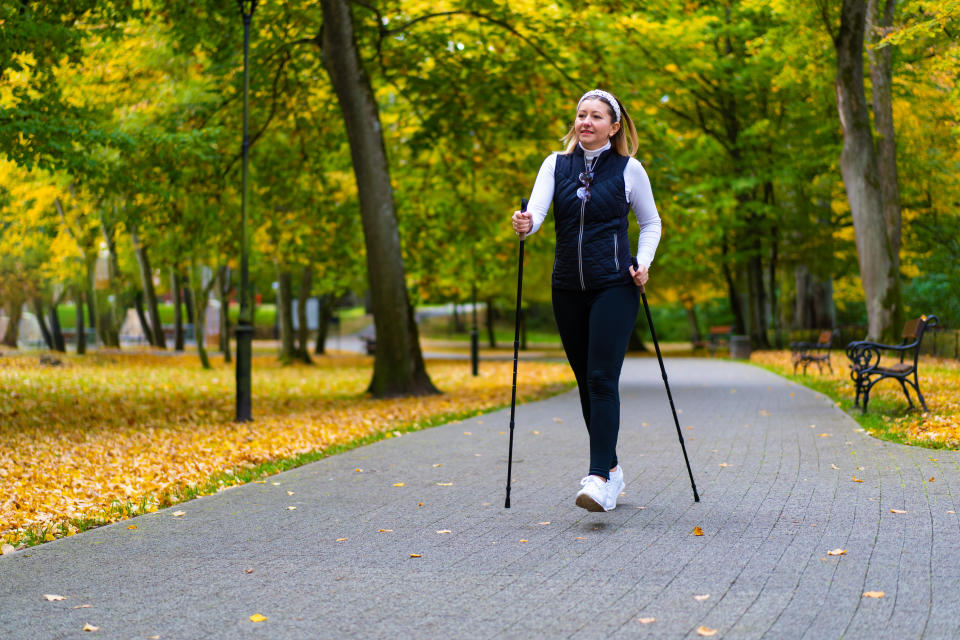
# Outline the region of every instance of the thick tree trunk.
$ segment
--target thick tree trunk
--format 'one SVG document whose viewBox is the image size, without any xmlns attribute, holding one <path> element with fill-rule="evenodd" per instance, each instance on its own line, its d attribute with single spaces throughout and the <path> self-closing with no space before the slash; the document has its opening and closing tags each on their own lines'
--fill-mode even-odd
<svg viewBox="0 0 960 640">
<path fill-rule="evenodd" d="M 196 311 L 194 327 L 194 333 L 199 357 L 203 368 L 212 369 L 206 347 L 205 320 L 209 293 L 216 279 L 212 277 L 210 282 L 204 285 L 198 268 L 194 260 L 191 261 L 189 277 L 191 296 L 196 303 Z"/>
<path fill-rule="evenodd" d="M 136 227 L 131 226 L 130 233 L 140 273 L 143 293 L 145 297 L 150 329 L 149 338 L 151 345 L 165 350 L 166 346 L 159 313 L 158 302 L 152 276 L 152 272 L 146 247 L 140 241 Z"/>
<path fill-rule="evenodd" d="M 901 237 L 901 207 L 898 180 L 896 141 L 892 104 L 892 45 L 879 48 L 871 46 L 868 51 L 872 89 L 872 105 L 877 136 L 876 143 L 883 214 L 891 253 L 893 277 L 897 278 L 899 292 L 899 273 Z M 893 26 L 896 0 L 869 0 L 867 14 L 867 39 L 870 45 L 876 45 Z M 904 311 L 899 299 L 893 311 L 892 329 L 897 335 L 904 322 Z M 879 5 L 883 5 L 882 14 L 877 11 Z"/>
<path fill-rule="evenodd" d="M 44 310 L 43 299 L 37 296 L 32 299 L 33 310 L 40 328 L 43 339 L 48 349 L 53 350 L 54 346 L 52 335 L 47 325 Z"/>
<path fill-rule="evenodd" d="M 302 270 L 297 310 L 298 322 L 297 339 L 298 337 L 297 354 L 298 358 L 307 364 L 312 364 L 308 342 L 309 338 L 309 329 L 307 321 L 307 303 L 309 299 L 312 283 L 312 269 L 309 265 L 305 265 Z"/>
<path fill-rule="evenodd" d="M 86 329 L 84 312 L 85 300 L 84 289 L 80 286 L 76 287 L 74 299 L 75 299 L 76 335 L 76 354 L 81 355 L 86 354 Z"/>
<path fill-rule="evenodd" d="M 376 352 L 373 375 L 369 389 L 376 396 L 417 395 L 437 392 L 425 369 L 412 307 L 407 291 L 394 202 L 378 109 L 370 81 L 361 61 L 355 39 L 350 4 L 344 0 L 322 0 L 323 25 L 322 36 L 322 59 L 338 98 L 351 150 L 352 162 L 357 182 L 366 247 L 368 278 L 376 330 Z"/>
<path fill-rule="evenodd" d="M 748 307 L 750 315 L 750 335 L 752 347 L 760 349 L 769 348 L 769 342 L 767 334 L 767 301 L 764 280 L 762 256 L 758 254 L 762 249 L 760 240 L 756 238 L 752 241 L 754 254 L 747 263 L 748 287 Z"/>
<path fill-rule="evenodd" d="M 50 312 L 50 327 L 53 344 L 53 349 L 60 352 L 66 352 L 65 340 L 63 335 L 58 313 L 59 300 L 56 297 L 52 302 Z"/>
<path fill-rule="evenodd" d="M 682 304 L 685 310 L 688 323 L 688 332 L 690 337 L 691 343 L 695 345 L 702 342 L 703 338 L 699 328 L 695 304 L 692 297 L 686 296 L 682 300 Z"/>
<path fill-rule="evenodd" d="M 722 270 L 727 287 L 728 296 L 731 312 L 734 317 L 733 333 L 736 335 L 746 335 L 746 327 L 740 302 L 740 297 L 730 266 L 727 261 L 728 247 L 728 243 L 725 232 L 721 243 L 722 258 Z"/>
<path fill-rule="evenodd" d="M 174 347 L 175 351 L 183 351 L 185 346 L 185 341 L 182 310 L 182 288 L 181 277 L 176 267 L 171 265 L 170 272 L 172 299 L 174 319 Z"/>
<path fill-rule="evenodd" d="M 194 303 L 195 299 L 192 288 L 189 286 L 183 290 L 183 301 L 186 314 L 186 318 L 187 324 L 194 325 L 195 323 L 195 307 Z"/>
<path fill-rule="evenodd" d="M 280 350 L 278 356 L 281 362 L 289 365 L 297 355 L 294 344 L 294 332 L 292 318 L 292 277 L 290 271 L 286 268 L 278 268 L 277 311 L 277 317 L 280 335 Z"/>
<path fill-rule="evenodd" d="M 866 0 L 844 0 L 841 12 L 841 25 L 835 41 L 837 56 L 836 88 L 838 111 L 844 135 L 841 169 L 854 224 L 861 279 L 865 295 L 868 320 L 868 338 L 872 340 L 893 340 L 895 316 L 900 303 L 899 280 L 884 217 L 878 162 L 871 129 L 868 105 L 866 101 L 863 72 L 863 55 L 866 9 Z"/>
<path fill-rule="evenodd" d="M 496 348 L 497 344 L 496 342 L 495 329 L 496 310 L 493 298 L 488 298 L 486 306 L 486 324 L 488 335 L 488 342 L 491 349 Z"/>
<path fill-rule="evenodd" d="M 23 302 L 19 298 L 15 298 L 7 305 L 8 315 L 8 323 L 0 344 L 16 349 L 18 347 L 19 331 L 19 326 L 22 315 L 22 310 Z"/>
</svg>

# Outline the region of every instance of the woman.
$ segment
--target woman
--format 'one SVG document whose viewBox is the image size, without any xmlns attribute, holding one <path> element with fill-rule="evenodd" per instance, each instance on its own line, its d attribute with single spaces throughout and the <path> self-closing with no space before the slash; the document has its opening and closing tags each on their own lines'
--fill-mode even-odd
<svg viewBox="0 0 960 640">
<path fill-rule="evenodd" d="M 556 225 L 556 251 L 552 281 L 554 314 L 566 355 L 576 377 L 590 444 L 590 466 L 575 500 L 577 505 L 590 511 L 609 511 L 615 508 L 618 497 L 625 487 L 623 471 L 617 460 L 616 447 L 620 420 L 619 379 L 628 341 L 639 309 L 639 288 L 648 281 L 648 270 L 660 238 L 661 225 L 646 172 L 633 156 L 638 146 L 637 132 L 628 114 L 615 96 L 603 90 L 592 90 L 580 99 L 573 125 L 565 137 L 566 151 L 552 154 L 542 163 L 525 213 L 513 212 L 512 227 L 521 237 L 538 231 L 552 202 Z M 632 208 L 640 227 L 637 256 L 631 256 L 628 234 L 628 214 Z"/>
</svg>

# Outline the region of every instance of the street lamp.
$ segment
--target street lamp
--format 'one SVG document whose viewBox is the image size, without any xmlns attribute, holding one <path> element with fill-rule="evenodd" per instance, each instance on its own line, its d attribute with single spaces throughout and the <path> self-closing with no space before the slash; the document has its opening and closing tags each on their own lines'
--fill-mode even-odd
<svg viewBox="0 0 960 640">
<path fill-rule="evenodd" d="M 243 59 L 244 63 L 243 80 L 243 119 L 242 164 L 241 229 L 241 264 L 240 309 L 237 326 L 235 332 L 237 343 L 236 374 L 236 422 L 248 422 L 252 420 L 251 405 L 251 367 L 253 322 L 249 288 L 247 216 L 248 174 L 249 147 L 248 120 L 249 68 L 248 60 L 249 52 L 249 36 L 251 20 L 257 4 L 257 0 L 238 0 L 244 26 Z"/>
</svg>

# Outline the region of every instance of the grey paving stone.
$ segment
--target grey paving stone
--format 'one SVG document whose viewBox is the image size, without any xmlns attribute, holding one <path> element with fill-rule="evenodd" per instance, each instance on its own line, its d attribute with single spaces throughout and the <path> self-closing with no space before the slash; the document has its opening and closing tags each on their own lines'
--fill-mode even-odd
<svg viewBox="0 0 960 640">
<path fill-rule="evenodd" d="M 625 365 L 621 388 L 623 404 L 620 455 L 628 484 L 616 512 L 590 515 L 572 504 L 587 463 L 587 440 L 575 392 L 518 408 L 511 510 L 504 509 L 508 410 L 384 441 L 251 484 L 135 519 L 136 531 L 123 522 L 0 558 L 0 638 L 437 638 L 696 638 L 699 624 L 718 630 L 714 638 L 960 638 L 955 596 L 960 586 L 960 521 L 953 486 L 960 486 L 960 453 L 912 448 L 873 440 L 823 396 L 748 365 L 710 360 L 667 360 L 667 368 L 702 501 L 694 503 L 656 359 L 630 359 Z M 43 593 L 66 595 L 65 602 L 45 602 Z M 884 599 L 863 598 L 866 590 L 884 590 Z M 82 632 L 85 621 L 100 627 L 96 634 Z M 253 612 L 268 616 L 267 622 L 250 623 Z M 845 556 L 826 556 L 834 547 L 848 550 Z"/>
</svg>

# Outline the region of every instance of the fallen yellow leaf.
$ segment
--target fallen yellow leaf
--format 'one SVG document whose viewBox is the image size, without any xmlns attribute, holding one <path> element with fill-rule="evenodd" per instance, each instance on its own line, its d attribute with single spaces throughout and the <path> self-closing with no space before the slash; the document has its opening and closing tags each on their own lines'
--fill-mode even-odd
<svg viewBox="0 0 960 640">
<path fill-rule="evenodd" d="M 465 430 L 464 435 L 468 436 L 472 435 L 472 432 L 466 431 Z M 478 423 L 482 424 L 483 423 L 478 421 Z"/>
<path fill-rule="evenodd" d="M 406 483 L 402 482 L 398 482 L 393 484 L 394 487 L 404 487 Z"/>
<path fill-rule="evenodd" d="M 725 468 L 730 466 L 728 463 L 724 462 L 723 463 L 719 463 L 718 467 L 723 467 Z"/>
<path fill-rule="evenodd" d="M 295 494 L 295 492 L 287 490 L 286 493 L 289 496 L 291 496 Z"/>
<path fill-rule="evenodd" d="M 589 538 L 579 536 L 574 539 L 578 540 L 586 540 Z"/>
<path fill-rule="evenodd" d="M 828 433 L 821 433 L 820 432 L 819 437 L 823 438 L 828 437 L 830 437 L 834 434 Z"/>
<path fill-rule="evenodd" d="M 130 530 L 134 530 L 138 528 L 137 525 L 129 525 L 127 528 Z"/>
<path fill-rule="evenodd" d="M 175 517 L 181 517 L 187 514 L 186 513 L 185 511 L 177 511 L 172 514 Z"/>
<path fill-rule="evenodd" d="M 563 421 L 563 419 L 558 417 L 553 417 L 553 421 L 556 423 L 562 423 Z"/>
<path fill-rule="evenodd" d="M 835 556 L 846 555 L 846 551 L 847 550 L 838 548 L 828 551 L 827 554 L 829 556 Z"/>
<path fill-rule="evenodd" d="M 448 534 L 452 533 L 451 530 L 445 529 L 443 530 L 437 530 L 436 533 L 439 534 Z"/>
<path fill-rule="evenodd" d="M 255 623 L 265 621 L 269 618 L 261 614 L 257 613 L 255 614 L 254 614 L 249 617 L 250 621 Z"/>
<path fill-rule="evenodd" d="M 541 525 L 548 525 L 552 523 L 549 521 L 542 521 L 544 522 L 539 522 L 536 524 Z"/>
<path fill-rule="evenodd" d="M 99 627 L 86 623 L 84 627 L 83 626 L 83 631 L 92 632 L 98 631 Z"/>
<path fill-rule="evenodd" d="M 92 605 L 88 604 L 81 604 L 83 605 L 78 605 L 73 607 L 73 609 L 91 608 Z"/>
<path fill-rule="evenodd" d="M 44 598 L 48 601 L 61 601 L 66 599 L 66 597 L 60 595 L 52 594 L 44 594 Z"/>
<path fill-rule="evenodd" d="M 870 598 L 883 598 L 885 594 L 883 591 L 867 591 L 863 593 L 863 597 Z"/>
<path fill-rule="evenodd" d="M 863 480 L 858 478 L 854 475 L 852 477 L 852 482 L 861 483 L 863 482 Z"/>
<path fill-rule="evenodd" d="M 418 558 L 422 557 L 422 554 L 412 553 L 410 555 L 411 558 Z"/>
<path fill-rule="evenodd" d="M 419 502 L 418 501 L 417 506 L 420 507 L 424 506 L 424 503 L 423 502 Z"/>
<path fill-rule="evenodd" d="M 297 507 L 292 505 L 287 507 L 287 510 L 296 510 L 297 508 Z"/>
<path fill-rule="evenodd" d="M 834 464 L 830 464 L 831 468 L 835 470 L 839 470 L 839 467 Z"/>
<path fill-rule="evenodd" d="M 694 595 L 693 598 L 698 601 L 701 602 L 706 600 L 709 599 L 710 595 L 708 594 L 704 594 L 702 595 Z"/>
<path fill-rule="evenodd" d="M 652 623 L 656 621 L 656 617 L 642 617 L 637 620 L 642 624 L 648 624 Z"/>
<path fill-rule="evenodd" d="M 359 473 L 363 471 L 361 468 L 355 468 L 355 472 Z"/>
<path fill-rule="evenodd" d="M 383 533 L 386 532 L 393 532 L 393 530 L 391 529 L 386 529 L 382 528 L 377 531 Z"/>
<path fill-rule="evenodd" d="M 934 477 L 930 477 L 928 481 L 930 482 L 934 482 L 935 480 L 935 478 Z"/>
<path fill-rule="evenodd" d="M 439 482 L 441 483 L 436 483 L 438 487 L 439 486 L 451 486 L 454 484 L 451 482 Z"/>
<path fill-rule="evenodd" d="M 526 543 L 529 541 L 526 539 L 522 539 L 518 542 L 522 543 Z"/>
<path fill-rule="evenodd" d="M 51 533 L 47 533 L 44 537 L 44 541 L 51 541 L 55 540 L 55 536 Z"/>
<path fill-rule="evenodd" d="M 890 513 L 899 514 L 904 514 L 908 512 L 904 510 L 894 509 L 890 508 Z"/>
<path fill-rule="evenodd" d="M 532 430 L 532 434 L 535 435 L 540 435 L 540 431 L 536 430 Z"/>
<path fill-rule="evenodd" d="M 696 536 L 702 536 L 705 534 L 704 533 L 701 527 L 697 526 L 695 526 L 693 530 L 693 534 Z"/>
<path fill-rule="evenodd" d="M 697 634 L 704 637 L 711 637 L 717 633 L 716 629 L 709 628 L 701 624 L 696 630 Z"/>
<path fill-rule="evenodd" d="M 349 539 L 345 537 L 340 538 L 336 539 L 337 542 L 347 541 Z"/>
</svg>

